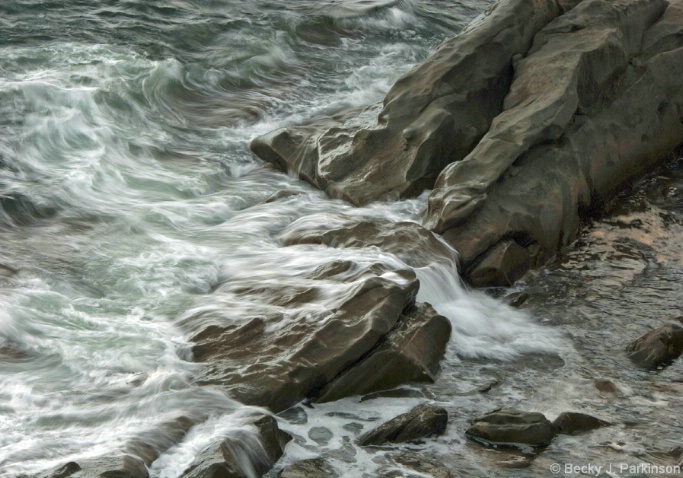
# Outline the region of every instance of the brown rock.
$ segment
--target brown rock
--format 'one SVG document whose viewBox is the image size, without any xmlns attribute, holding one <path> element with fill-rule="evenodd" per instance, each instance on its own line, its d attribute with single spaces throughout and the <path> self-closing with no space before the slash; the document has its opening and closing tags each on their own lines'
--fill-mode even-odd
<svg viewBox="0 0 683 478">
<path fill-rule="evenodd" d="M 630 359 L 640 366 L 648 368 L 655 368 L 669 364 L 683 353 L 683 327 L 677 324 L 672 323 L 651 331 L 632 343 L 627 348 L 627 352 Z"/>
<path fill-rule="evenodd" d="M 540 413 L 525 412 L 509 409 L 500 409 L 473 420 L 471 427 L 465 432 L 468 437 L 478 442 L 491 446 L 513 446 L 528 445 L 532 447 L 546 447 L 557 434 L 559 430 Z"/>
<path fill-rule="evenodd" d="M 362 359 L 325 386 L 316 401 L 321 402 L 333 401 L 346 396 L 363 394 L 390 389 L 402 384 L 412 382 L 434 382 L 439 369 L 439 362 L 442 358 L 451 333 L 451 325 L 448 319 L 440 315 L 428 304 L 420 304 L 405 312 L 399 319 L 397 326 L 389 332 L 379 346 L 372 350 Z"/>
<path fill-rule="evenodd" d="M 379 446 L 388 443 L 399 443 L 417 440 L 423 438 L 433 435 L 439 435 L 445 432 L 448 420 L 448 414 L 446 410 L 440 407 L 429 405 L 419 405 L 408 412 L 392 419 L 358 438 L 358 444 L 362 446 Z"/>
<path fill-rule="evenodd" d="M 560 431 L 560 433 L 570 435 L 577 435 L 610 425 L 608 422 L 599 419 L 587 414 L 575 412 L 563 412 L 552 422 Z"/>
</svg>

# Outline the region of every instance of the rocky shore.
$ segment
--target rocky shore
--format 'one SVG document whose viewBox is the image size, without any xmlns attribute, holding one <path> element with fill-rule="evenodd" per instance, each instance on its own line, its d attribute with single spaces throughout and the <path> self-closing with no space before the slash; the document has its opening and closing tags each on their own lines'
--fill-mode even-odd
<svg viewBox="0 0 683 478">
<path fill-rule="evenodd" d="M 275 131 L 253 141 L 251 148 L 259 157 L 297 175 L 329 194 L 357 205 L 415 196 L 431 188 L 423 225 L 339 215 L 323 215 L 292 223 L 278 239 L 288 248 L 378 249 L 392 256 L 385 261 L 331 260 L 292 285 L 279 282 L 221 283 L 211 293 L 247 295 L 264 306 L 260 311 L 227 326 L 216 311 L 200 311 L 184 319 L 191 331 L 193 360 L 205 365 L 198 378 L 201 384 L 225 388 L 237 401 L 279 413 L 301 402 L 320 403 L 386 390 L 407 383 L 436 381 L 453 325 L 429 304 L 416 301 L 420 285 L 414 269 L 440 264 L 457 267 L 473 286 L 509 286 L 576 239 L 582 224 L 599 213 L 611 197 L 667 159 L 683 140 L 683 0 L 500 0 L 461 34 L 443 44 L 431 57 L 397 82 L 381 104 L 346 111 L 305 124 Z M 552 422 L 539 412 L 502 409 L 473 419 L 465 436 L 488 447 L 518 447 L 535 457 L 560 434 L 575 435 L 611 425 L 605 421 L 579 412 L 565 412 Z M 281 431 L 272 415 L 257 415 L 252 422 L 258 441 L 244 450 L 245 437 L 214 443 L 200 454 L 182 477 L 256 477 L 269 472 L 292 437 Z M 442 408 L 422 405 L 358 437 L 359 446 L 385 446 L 428 439 L 445 431 L 449 414 Z M 88 476 L 146 478 L 148 467 L 167 445 L 136 443 L 124 455 L 106 460 L 66 464 L 44 477 Z M 648 334 L 623 351 L 639 365 L 653 367 L 673 362 L 681 353 L 681 326 L 673 324 Z M 439 461 L 409 450 L 391 459 L 423 476 L 454 476 Z M 280 477 L 329 477 L 337 474 L 326 460 L 314 457 L 279 470 Z M 182 422 L 172 425 L 178 441 L 193 424 Z M 530 466 L 528 456 L 514 466 Z M 268 202 L 287 199 L 287 191 Z M 316 314 L 303 313 L 317 303 Z"/>
</svg>

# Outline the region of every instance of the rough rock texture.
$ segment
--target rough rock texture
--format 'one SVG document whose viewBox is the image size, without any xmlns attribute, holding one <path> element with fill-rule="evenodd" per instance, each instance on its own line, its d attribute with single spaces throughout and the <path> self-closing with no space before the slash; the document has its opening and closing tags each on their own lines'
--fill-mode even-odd
<svg viewBox="0 0 683 478">
<path fill-rule="evenodd" d="M 408 382 L 434 382 L 439 369 L 439 361 L 443 357 L 451 332 L 451 325 L 448 319 L 440 315 L 428 304 L 420 304 L 404 312 L 396 327 L 386 335 L 385 339 L 362 359 L 323 388 L 315 401 L 322 402 L 332 401 L 346 396 L 363 394 L 390 389 Z"/>
<path fill-rule="evenodd" d="M 354 252 L 351 259 L 332 260 L 310 273 L 279 280 L 255 279 L 252 284 L 242 278 L 237 286 L 228 282 L 216 288 L 214 293 L 228 297 L 236 295 L 257 303 L 261 313 L 225 310 L 202 311 L 186 321 L 199 331 L 192 336 L 194 360 L 207 363 L 200 377 L 202 383 L 225 385 L 231 394 L 244 403 L 269 407 L 273 411 L 282 411 L 305 398 L 329 400 L 395 386 L 408 381 L 433 379 L 450 332 L 450 323 L 427 305 L 413 306 L 419 284 L 414 273 L 396 259 L 387 258 L 387 262 L 365 261 Z M 296 221 L 281 236 L 283 242 L 294 247 L 310 247 L 314 244 L 334 246 L 338 248 L 373 247 L 408 259 L 413 247 L 419 247 L 421 254 L 411 258 L 411 266 L 422 266 L 438 260 L 453 261 L 453 251 L 435 238 L 431 232 L 414 223 L 391 224 L 387 221 L 325 215 Z M 391 359 L 395 363 L 379 365 L 378 359 Z"/>
<path fill-rule="evenodd" d="M 292 437 L 278 428 L 277 422 L 273 417 L 263 416 L 254 422 L 259 434 L 259 438 L 255 443 L 250 435 L 237 436 L 229 437 L 208 447 L 197 456 L 192 464 L 182 473 L 182 478 L 245 478 L 253 476 L 261 476 L 272 468 L 276 461 L 282 456 L 285 445 L 290 441 Z"/>
<path fill-rule="evenodd" d="M 321 458 L 313 458 L 315 459 L 302 460 L 286 467 L 278 473 L 278 478 L 336 478 L 339 476 L 327 461 Z"/>
<path fill-rule="evenodd" d="M 252 141 L 252 150 L 263 159 L 291 171 L 335 197 L 341 197 L 358 206 L 380 198 L 394 198 L 413 195 L 431 186 L 443 167 L 464 157 L 487 131 L 491 121 L 500 111 L 512 78 L 511 58 L 528 50 L 535 34 L 560 12 L 556 0 L 512 0 L 493 5 L 483 17 L 469 26 L 466 32 L 446 42 L 425 62 L 399 80 L 386 97 L 383 104 L 357 110 L 344 111 L 332 117 L 321 118 L 307 125 L 278 130 Z"/>
<path fill-rule="evenodd" d="M 358 438 L 358 444 L 362 446 L 378 446 L 388 443 L 399 443 L 417 440 L 426 437 L 433 435 L 439 435 L 445 432 L 448 420 L 448 414 L 446 410 L 440 407 L 429 405 L 419 405 L 408 412 L 400 415 L 394 418 L 374 429 L 364 434 Z"/>
<path fill-rule="evenodd" d="M 541 413 L 525 412 L 509 409 L 502 409 L 487 414 L 474 420 L 471 427 L 466 431 L 466 435 L 473 440 L 489 445 L 500 445 L 515 446 L 526 445 L 534 447 L 547 447 L 560 430 L 549 421 Z"/>
<path fill-rule="evenodd" d="M 424 222 L 458 250 L 461 270 L 477 286 L 508 285 L 575 239 L 580 223 L 599 211 L 608 199 L 669 156 L 683 139 L 683 0 L 501 0 L 457 37 L 444 43 L 431 57 L 396 83 L 381 106 L 346 112 L 302 126 L 276 131 L 254 141 L 251 148 L 263 158 L 292 171 L 327 192 L 356 204 L 414 194 L 434 184 Z"/>
<path fill-rule="evenodd" d="M 560 433 L 570 435 L 577 435 L 610 425 L 609 423 L 587 414 L 575 412 L 562 412 L 552 423 L 558 428 Z"/>
<path fill-rule="evenodd" d="M 95 459 L 91 459 L 75 462 L 69 462 L 50 473 L 38 475 L 38 478 L 66 478 L 74 475 L 91 478 L 148 478 L 149 474 L 145 465 L 141 459 L 130 455 L 121 455 L 119 456 L 106 457 Z"/>
<path fill-rule="evenodd" d="M 651 331 L 632 343 L 627 348 L 627 352 L 630 359 L 640 366 L 647 368 L 656 368 L 660 366 L 669 364 L 683 353 L 683 326 L 673 323 Z"/>
</svg>

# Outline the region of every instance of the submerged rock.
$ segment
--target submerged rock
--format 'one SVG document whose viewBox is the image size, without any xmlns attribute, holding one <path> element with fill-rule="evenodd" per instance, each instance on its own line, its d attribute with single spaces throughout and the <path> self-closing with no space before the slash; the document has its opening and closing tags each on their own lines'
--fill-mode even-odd
<svg viewBox="0 0 683 478">
<path fill-rule="evenodd" d="M 259 433 L 259 438 L 254 442 L 252 437 L 246 434 L 229 437 L 208 447 L 199 454 L 188 468 L 182 473 L 182 478 L 245 478 L 253 476 L 260 476 L 269 471 L 282 455 L 285 445 L 290 441 L 292 437 L 278 428 L 277 422 L 272 416 L 264 416 L 253 422 Z"/>
<path fill-rule="evenodd" d="M 575 412 L 562 412 L 552 423 L 559 429 L 559 433 L 570 435 L 577 435 L 610 425 L 609 423 L 587 414 Z"/>
<path fill-rule="evenodd" d="M 328 462 L 321 458 L 313 458 L 315 459 L 302 460 L 286 467 L 277 474 L 278 478 L 336 478 L 339 476 Z"/>
<path fill-rule="evenodd" d="M 491 446 L 516 446 L 527 445 L 533 447 L 547 447 L 560 430 L 542 414 L 534 412 L 526 412 L 509 409 L 500 409 L 473 420 L 471 427 L 465 432 L 468 437 L 478 442 Z"/>
<path fill-rule="evenodd" d="M 430 456 L 409 451 L 398 454 L 390 457 L 398 465 L 406 472 L 395 470 L 381 474 L 381 478 L 393 478 L 414 477 L 416 472 L 420 476 L 428 476 L 434 478 L 450 478 L 453 476 L 448 468 L 436 459 Z"/>
<path fill-rule="evenodd" d="M 445 432 L 448 420 L 448 414 L 446 410 L 440 407 L 429 405 L 419 405 L 408 412 L 400 415 L 388 421 L 358 438 L 358 444 L 362 446 L 379 446 L 388 443 L 400 443 L 412 441 L 434 435 L 440 435 Z"/>
<path fill-rule="evenodd" d="M 669 364 L 683 353 L 683 326 L 673 323 L 671 323 L 650 332 L 635 341 L 627 347 L 627 352 L 630 359 L 638 365 L 647 368 L 656 368 L 660 366 Z"/>
<path fill-rule="evenodd" d="M 574 240 L 582 222 L 600 210 L 610 197 L 668 157 L 683 140 L 683 0 L 500 0 L 461 34 L 443 44 L 432 56 L 398 81 L 380 106 L 346 111 L 305 125 L 279 130 L 253 141 L 252 149 L 264 159 L 294 172 L 329 194 L 360 205 L 376 200 L 410 196 L 433 186 L 424 224 L 444 237 L 458 252 L 462 272 L 476 286 L 508 285 L 555 254 Z"/>
</svg>

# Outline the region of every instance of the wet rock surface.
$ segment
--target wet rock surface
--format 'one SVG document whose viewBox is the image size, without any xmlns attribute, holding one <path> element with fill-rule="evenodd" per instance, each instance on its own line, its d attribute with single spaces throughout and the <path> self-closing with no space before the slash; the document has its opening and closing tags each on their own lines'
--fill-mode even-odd
<svg viewBox="0 0 683 478">
<path fill-rule="evenodd" d="M 418 476 L 429 476 L 435 478 L 451 478 L 453 475 L 449 469 L 437 459 L 431 456 L 409 451 L 390 457 L 402 470 L 393 470 L 379 475 L 383 478 L 398 478 Z"/>
<path fill-rule="evenodd" d="M 136 457 L 129 455 L 122 455 L 114 457 L 106 457 L 89 460 L 84 460 L 76 462 L 69 462 L 59 467 L 52 472 L 38 476 L 38 478 L 66 478 L 74 475 L 78 476 L 98 478 L 148 478 L 149 474 L 147 468 L 142 460 Z"/>
<path fill-rule="evenodd" d="M 605 421 L 584 413 L 574 412 L 562 412 L 552 423 L 558 428 L 560 433 L 570 435 L 577 435 L 610 425 L 609 423 Z"/>
<path fill-rule="evenodd" d="M 261 476 L 272 468 L 272 467 L 282 455 L 284 447 L 291 439 L 290 435 L 280 430 L 275 419 L 270 416 L 264 416 L 255 420 L 254 424 L 258 431 L 258 437 L 254 443 L 252 436 L 246 435 L 229 437 L 210 446 L 200 453 L 191 465 L 182 474 L 182 478 L 245 478 L 251 476 Z"/>
<path fill-rule="evenodd" d="M 635 341 L 627 347 L 627 352 L 628 356 L 633 362 L 642 367 L 649 368 L 655 368 L 665 365 L 669 365 L 683 353 L 683 326 L 676 323 L 671 323 L 650 332 Z"/>
<path fill-rule="evenodd" d="M 445 432 L 448 420 L 448 414 L 446 410 L 440 407 L 429 405 L 419 405 L 408 412 L 392 419 L 358 438 L 358 443 L 362 446 L 380 446 L 389 443 L 400 443 L 418 440 L 429 436 L 442 434 Z"/>
<path fill-rule="evenodd" d="M 230 297 L 236 295 L 258 301 L 262 314 L 250 317 L 234 316 L 223 310 L 198 313 L 186 321 L 199 330 L 192 338 L 194 360 L 207 364 L 200 376 L 201 383 L 223 385 L 242 403 L 267 407 L 276 412 L 284 410 L 305 398 L 327 401 L 393 387 L 410 381 L 433 381 L 450 335 L 450 322 L 427 304 L 414 304 L 419 284 L 413 271 L 394 258 L 383 264 L 375 261 L 362 262 L 356 255 L 354 260 L 334 260 L 288 282 L 254 280 L 251 286 L 243 279 L 237 287 L 228 281 L 217 287 L 214 294 Z M 387 221 L 328 215 L 321 217 L 315 215 L 292 224 L 280 237 L 290 247 L 378 248 L 418 267 L 437 261 L 453 262 L 453 251 L 417 223 L 399 223 L 392 225 Z M 299 312 L 314 306 L 314 312 Z M 277 333 L 264 333 L 275 328 Z M 417 248 L 421 253 L 411 254 Z"/>
<path fill-rule="evenodd" d="M 458 250 L 463 272 L 475 286 L 508 286 L 574 240 L 581 223 L 600 211 L 609 198 L 663 160 L 683 141 L 683 86 L 679 80 L 683 72 L 683 2 L 679 0 L 622 0 L 544 1 L 502 0 L 458 36 L 444 43 L 431 57 L 396 83 L 381 105 L 344 112 L 301 126 L 279 130 L 253 141 L 252 148 L 261 158 L 294 172 L 331 195 L 361 206 L 373 200 L 410 196 L 433 186 L 424 222 Z"/>
<path fill-rule="evenodd" d="M 465 432 L 468 437 L 483 444 L 491 446 L 516 446 L 527 445 L 533 447 L 543 447 L 548 446 L 560 430 L 541 413 L 527 412 L 509 409 L 500 409 L 473 420 L 471 427 Z"/>
</svg>

